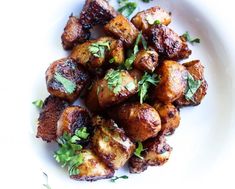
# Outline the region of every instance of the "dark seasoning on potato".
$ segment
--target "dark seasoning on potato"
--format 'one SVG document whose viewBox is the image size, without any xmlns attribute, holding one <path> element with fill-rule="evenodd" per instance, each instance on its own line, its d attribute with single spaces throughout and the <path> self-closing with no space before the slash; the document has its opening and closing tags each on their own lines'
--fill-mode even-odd
<svg viewBox="0 0 235 189">
<path fill-rule="evenodd" d="M 70 16 L 62 35 L 62 45 L 65 50 L 72 50 L 69 56 L 55 61 L 50 65 L 46 72 L 46 83 L 50 96 L 44 101 L 38 121 L 37 137 L 48 142 L 57 142 L 59 146 L 54 155 L 55 160 L 64 167 L 67 167 L 70 177 L 77 180 L 93 181 L 113 177 L 116 170 L 128 163 L 130 173 L 140 173 L 146 170 L 148 166 L 159 166 L 165 164 L 168 160 L 172 151 L 172 147 L 166 141 L 167 136 L 172 135 L 180 124 L 180 107 L 199 105 L 206 94 L 207 88 L 207 83 L 204 77 L 204 67 L 198 59 L 181 64 L 177 61 L 188 58 L 192 53 L 186 41 L 168 26 L 171 22 L 171 14 L 162 8 L 157 6 L 139 12 L 130 20 L 118 12 L 105 0 L 87 0 L 79 17 Z M 106 36 L 90 40 L 90 29 L 97 25 L 105 30 Z M 85 103 L 87 108 L 73 104 L 81 95 L 82 91 L 85 95 Z"/>
</svg>

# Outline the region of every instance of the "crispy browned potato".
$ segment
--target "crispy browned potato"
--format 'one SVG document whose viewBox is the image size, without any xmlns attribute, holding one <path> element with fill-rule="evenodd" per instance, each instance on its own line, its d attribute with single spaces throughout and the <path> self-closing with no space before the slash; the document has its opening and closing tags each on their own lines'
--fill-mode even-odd
<svg viewBox="0 0 235 189">
<path fill-rule="evenodd" d="M 189 106 L 194 105 L 192 106 L 199 105 L 207 93 L 208 84 L 204 77 L 204 67 L 199 60 L 194 60 L 183 64 L 195 80 L 201 80 L 202 82 L 199 88 L 194 95 L 193 100 L 187 100 L 184 95 L 184 94 L 178 99 L 174 102 L 178 107 Z"/>
<path fill-rule="evenodd" d="M 192 53 L 188 46 L 186 42 L 181 40 L 180 36 L 167 26 L 160 24 L 156 25 L 154 25 L 149 28 L 145 33 L 145 37 L 148 38 L 148 42 L 153 46 L 158 53 L 168 59 L 177 60 L 188 58 L 191 54 Z"/>
<path fill-rule="evenodd" d="M 81 154 L 83 158 L 83 162 L 82 164 L 78 166 L 79 172 L 79 173 L 80 174 L 71 176 L 71 178 L 75 179 L 76 180 L 97 181 L 95 180 L 105 179 L 113 177 L 114 173 L 114 169 L 110 168 L 103 162 L 101 160 L 98 156 L 89 149 L 84 149 L 80 152 L 79 153 Z"/>
<path fill-rule="evenodd" d="M 128 71 L 131 76 L 138 82 L 140 81 L 143 75 L 143 73 L 139 70 L 134 68 L 134 69 Z"/>
<path fill-rule="evenodd" d="M 110 116 L 117 120 L 118 123 L 122 126 L 126 133 L 128 137 L 130 137 L 133 141 L 137 142 L 138 141 L 144 141 L 149 138 L 154 137 L 156 136 L 161 129 L 161 122 L 160 117 L 158 113 L 154 108 L 147 104 L 133 103 L 129 103 L 119 106 L 113 110 L 112 111 Z"/>
<path fill-rule="evenodd" d="M 133 17 L 131 21 L 135 26 L 137 28 L 140 30 L 146 30 L 150 28 L 152 23 L 150 22 L 152 21 L 156 21 L 156 20 L 160 21 L 161 24 L 166 25 L 170 24 L 171 20 L 171 16 L 170 16 L 169 12 L 165 11 L 165 10 L 158 6 L 154 6 L 156 7 L 152 7 L 146 10 L 142 11 L 138 13 Z"/>
<path fill-rule="evenodd" d="M 99 82 L 99 85 L 97 91 L 98 97 L 98 101 L 101 108 L 109 107 L 116 104 L 120 103 L 137 93 L 138 88 L 137 81 L 133 78 L 130 75 L 127 71 L 123 70 L 117 70 L 109 69 L 104 78 Z"/>
<path fill-rule="evenodd" d="M 158 64 L 158 54 L 154 49 L 150 48 L 146 50 L 144 49 L 140 50 L 137 54 L 134 63 L 134 67 L 142 71 L 146 71 L 152 73 L 154 71 Z"/>
<path fill-rule="evenodd" d="M 130 47 L 135 41 L 139 33 L 139 32 L 131 22 L 124 16 L 120 14 L 114 18 L 107 24 L 106 24 L 104 28 L 107 33 L 108 34 L 122 40 L 124 42 L 125 46 Z"/>
<path fill-rule="evenodd" d="M 91 133 L 92 129 L 90 122 L 90 116 L 87 110 L 86 109 L 79 106 L 73 106 L 69 107 L 66 107 L 68 108 L 64 109 L 58 121 L 57 126 L 57 133 L 56 131 L 57 137 L 64 136 L 62 135 L 66 132 L 73 135 L 75 134 L 76 129 L 86 128 L 88 133 Z M 87 142 L 89 138 L 87 140 L 83 140 L 80 142 Z"/>
<path fill-rule="evenodd" d="M 75 46 L 80 43 L 82 43 L 89 39 L 90 35 L 90 31 L 88 30 L 84 30 L 77 17 L 71 15 L 64 29 L 64 31 L 61 37 L 62 41 L 63 48 L 66 50 L 70 50 L 71 49 Z"/>
<path fill-rule="evenodd" d="M 166 103 L 172 102 L 179 98 L 184 92 L 186 88 L 186 84 L 187 72 L 184 66 L 177 62 L 169 60 L 165 60 L 158 68 L 157 72 L 160 76 L 160 81 L 158 85 L 154 88 L 153 95 L 155 99 L 158 99 L 163 102 Z"/>
<path fill-rule="evenodd" d="M 158 112 L 160 116 L 161 120 L 161 133 L 166 134 L 164 135 L 169 135 L 174 133 L 175 129 L 179 126 L 180 122 L 180 114 L 176 107 L 172 104 L 171 103 L 167 103 L 155 102 L 153 106 Z"/>
<path fill-rule="evenodd" d="M 80 15 L 80 21 L 83 27 L 83 28 L 88 29 L 93 28 L 91 27 L 99 24 L 103 25 L 105 24 L 113 18 L 117 16 L 117 13 L 113 7 L 109 5 L 108 1 L 106 0 L 86 0 L 85 5 Z"/>
<path fill-rule="evenodd" d="M 110 45 L 110 52 L 108 58 L 109 58 L 109 62 L 110 64 L 121 65 L 125 60 L 125 56 L 123 42 L 120 40 L 113 40 Z"/>
<path fill-rule="evenodd" d="M 164 137 L 164 135 L 160 135 L 158 136 L 150 139 L 144 142 L 143 145 L 144 150 L 141 155 L 144 158 L 142 159 L 134 155 L 130 158 L 129 163 L 129 169 L 130 173 L 140 173 L 146 170 L 148 166 L 158 166 L 162 165 L 167 162 L 170 156 L 172 149 L 166 142 L 166 140 Z"/>
<path fill-rule="evenodd" d="M 80 65 L 72 59 L 70 58 L 63 58 L 52 63 L 49 67 L 46 72 L 46 80 L 48 92 L 53 95 L 69 101 L 72 102 L 76 100 L 84 88 L 90 81 L 90 77 L 87 71 Z M 66 87 L 55 77 L 59 75 L 61 79 L 62 78 L 68 80 L 74 84 L 75 84 L 75 89 L 72 91 L 67 91 Z"/>
<path fill-rule="evenodd" d="M 126 136 L 124 131 L 120 128 L 118 128 L 117 124 L 112 120 L 106 120 L 98 116 L 93 118 L 93 125 L 95 128 L 94 134 L 92 138 L 92 148 L 97 155 L 110 167 L 114 169 L 117 169 L 123 166 L 128 160 L 134 151 L 135 149 L 135 144 L 131 142 L 129 138 Z"/>
<path fill-rule="evenodd" d="M 37 133 L 36 137 L 41 138 L 42 138 L 42 140 L 49 142 L 56 140 L 57 137 L 56 132 L 57 126 L 57 122 L 62 112 L 68 105 L 69 104 L 65 101 L 57 97 L 51 95 L 47 97 L 43 104 L 43 106 L 39 116 L 38 121 Z"/>
</svg>

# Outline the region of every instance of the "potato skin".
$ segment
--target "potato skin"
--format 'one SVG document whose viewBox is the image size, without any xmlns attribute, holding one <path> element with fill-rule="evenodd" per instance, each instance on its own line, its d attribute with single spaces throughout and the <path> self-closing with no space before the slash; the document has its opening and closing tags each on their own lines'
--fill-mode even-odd
<svg viewBox="0 0 235 189">
<path fill-rule="evenodd" d="M 102 179 L 105 179 L 113 177 L 114 173 L 114 171 L 113 169 L 108 167 L 94 152 L 89 149 L 84 149 L 80 152 L 83 157 L 84 161 L 81 165 L 78 166 L 79 172 L 79 174 L 77 175 L 70 176 L 72 179 L 79 180 L 94 181 Z"/>
<path fill-rule="evenodd" d="M 139 141 L 144 141 L 149 138 L 154 137 L 156 136 L 161 129 L 161 121 L 160 117 L 158 113 L 154 108 L 149 105 L 145 103 L 142 104 L 138 103 L 127 103 L 117 108 L 116 111 L 117 120 L 126 132 L 127 136 L 131 138 L 131 140 L 136 142 Z"/>
<path fill-rule="evenodd" d="M 93 125 L 95 128 L 94 134 L 92 138 L 92 148 L 97 155 L 110 167 L 114 169 L 118 169 L 124 165 L 128 160 L 133 153 L 135 149 L 135 144 L 131 142 L 129 138 L 124 134 L 126 133 L 122 130 L 124 129 L 119 128 L 113 120 L 105 120 L 103 119 L 98 116 L 98 117 L 93 118 Z"/>
<path fill-rule="evenodd" d="M 147 50 L 143 49 L 138 52 L 136 56 L 136 58 L 134 62 L 134 67 L 142 71 L 144 71 L 152 73 L 154 71 L 158 64 L 158 53 L 153 49 L 151 48 Z"/>
<path fill-rule="evenodd" d="M 165 136 L 160 134 L 157 137 L 149 139 L 144 142 L 143 143 L 143 148 L 146 149 L 142 152 L 141 157 L 142 155 L 143 159 L 140 159 L 140 158 L 133 155 L 130 159 L 129 162 L 129 169 L 130 173 L 140 173 L 146 170 L 148 166 L 160 166 L 166 163 L 168 160 L 170 156 L 172 149 L 166 142 Z"/>
<path fill-rule="evenodd" d="M 139 70 L 134 68 L 134 69 L 128 71 L 132 78 L 133 77 L 138 83 L 140 81 L 143 75 L 143 73 Z"/>
<path fill-rule="evenodd" d="M 119 71 L 119 72 L 122 79 L 121 86 L 121 90 L 117 93 L 115 94 L 112 88 L 111 90 L 108 85 L 108 81 L 105 78 L 105 76 L 100 82 L 97 90 L 99 104 L 101 108 L 106 108 L 124 101 L 125 100 L 137 93 L 138 88 L 137 81 L 133 78 L 130 75 L 127 71 L 123 70 Z M 132 83 L 134 87 L 130 91 L 127 87 L 127 85 L 130 83 Z M 106 75 L 113 70 L 111 68 Z"/>
<path fill-rule="evenodd" d="M 65 50 L 69 50 L 73 48 L 75 46 L 80 43 L 82 43 L 89 39 L 90 35 L 90 31 L 88 30 L 84 30 L 77 17 L 71 15 L 64 29 L 64 31 L 61 37 L 63 47 Z"/>
<path fill-rule="evenodd" d="M 36 137 L 38 138 L 42 138 L 42 140 L 49 142 L 55 141 L 57 137 L 56 133 L 57 127 L 57 121 L 58 121 L 60 116 L 63 111 L 68 105 L 69 104 L 65 101 L 57 97 L 50 95 L 45 100 L 39 116 L 38 121 L 37 133 Z"/>
<path fill-rule="evenodd" d="M 180 38 L 180 36 L 167 26 L 160 24 L 156 25 L 154 25 L 150 27 L 147 31 L 145 31 L 144 35 L 148 40 L 149 44 L 155 48 L 155 49 L 159 54 L 167 59 L 175 60 L 179 60 L 187 58 L 191 55 L 192 52 L 188 47 L 187 43 Z"/>
<path fill-rule="evenodd" d="M 69 101 L 70 102 L 72 102 L 76 100 L 84 88 L 90 81 L 90 77 L 88 73 L 83 67 L 83 66 L 77 64 L 73 59 L 69 58 L 63 58 L 52 63 L 49 67 L 46 72 L 46 79 L 47 87 L 48 91 L 50 94 Z M 75 83 L 76 87 L 75 91 L 70 94 L 66 91 L 64 87 L 60 82 L 55 79 L 55 75 L 57 72 L 67 79 Z"/>
<path fill-rule="evenodd" d="M 125 59 L 124 46 L 122 41 L 120 40 L 113 40 L 110 45 L 110 52 L 108 57 L 109 61 L 110 64 L 114 64 L 118 66 L 122 64 L 123 62 L 124 64 Z M 110 62 L 110 61 L 113 57 L 113 63 Z"/>
<path fill-rule="evenodd" d="M 139 33 L 137 29 L 135 27 L 127 18 L 120 14 L 114 18 L 107 24 L 106 24 L 104 28 L 107 34 L 114 36 L 124 42 L 125 46 L 130 47 L 135 41 Z"/>
<path fill-rule="evenodd" d="M 186 88 L 186 84 L 187 72 L 184 66 L 183 66 L 177 62 L 169 60 L 165 60 L 158 68 L 157 72 L 160 76 L 160 81 L 153 91 L 153 94 L 154 98 L 160 100 L 161 102 L 168 103 L 172 102 L 179 98 L 184 92 Z"/>
<path fill-rule="evenodd" d="M 199 60 L 194 60 L 183 64 L 183 66 L 185 66 L 187 70 L 192 76 L 195 80 L 201 80 L 202 82 L 201 86 L 199 88 L 194 95 L 194 99 L 193 101 L 189 100 L 186 99 L 184 95 L 180 95 L 182 96 L 173 103 L 178 107 L 189 106 L 194 106 L 199 105 L 207 93 L 208 84 L 204 77 L 204 67 Z"/>
<path fill-rule="evenodd" d="M 174 133 L 175 129 L 178 128 L 178 127 L 180 123 L 180 114 L 178 110 L 173 104 L 169 103 L 167 103 L 155 102 L 153 106 L 158 112 L 160 116 L 161 120 L 161 133 L 162 133 L 166 135 L 170 135 Z"/>
<path fill-rule="evenodd" d="M 171 16 L 170 16 L 169 12 L 165 11 L 165 10 L 158 6 L 156 6 L 140 12 L 135 15 L 131 20 L 131 22 L 136 26 L 134 27 L 138 28 L 138 29 L 143 31 L 148 29 L 152 26 L 147 22 L 148 17 L 151 17 L 155 22 L 155 20 L 159 20 L 161 24 L 166 25 L 170 24 L 171 20 Z"/>
</svg>

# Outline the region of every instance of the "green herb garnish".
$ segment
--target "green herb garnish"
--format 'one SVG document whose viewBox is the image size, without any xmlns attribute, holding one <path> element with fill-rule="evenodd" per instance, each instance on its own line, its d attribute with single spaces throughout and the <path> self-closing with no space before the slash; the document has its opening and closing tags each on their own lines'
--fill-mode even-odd
<svg viewBox="0 0 235 189">
<path fill-rule="evenodd" d="M 40 100 L 33 101 L 32 104 L 34 104 L 36 107 L 41 109 L 43 105 L 43 100 L 39 99 Z"/>
<path fill-rule="evenodd" d="M 116 176 L 114 177 L 109 181 L 114 182 L 119 179 L 128 179 L 128 176 L 126 175 L 122 175 L 124 176 Z"/>
<path fill-rule="evenodd" d="M 132 67 L 133 62 L 135 61 L 136 56 L 137 55 L 133 54 L 128 58 L 126 59 L 124 65 L 127 70 L 130 70 Z"/>
<path fill-rule="evenodd" d="M 111 69 L 112 70 L 109 70 L 106 74 L 104 78 L 108 83 L 108 88 L 116 94 L 120 92 L 122 89 L 122 79 L 121 74 L 119 70 L 115 70 Z"/>
<path fill-rule="evenodd" d="M 201 85 L 202 81 L 200 80 L 195 80 L 189 72 L 188 71 L 187 82 L 187 86 L 186 90 L 185 95 L 186 100 L 189 100 L 194 101 L 193 97 L 194 95 L 197 91 Z"/>
<path fill-rule="evenodd" d="M 186 31 L 182 36 L 184 39 L 192 44 L 196 43 L 200 43 L 200 39 L 199 38 L 195 38 L 193 39 L 190 35 L 188 31 Z"/>
<path fill-rule="evenodd" d="M 56 72 L 54 77 L 55 77 L 56 80 L 62 84 L 65 90 L 68 94 L 70 94 L 74 92 L 76 88 L 76 84 L 68 79 L 61 75 L 60 73 Z"/>
<path fill-rule="evenodd" d="M 43 172 L 43 173 L 46 177 L 46 184 L 43 184 L 43 186 L 47 189 L 51 189 L 51 188 L 48 182 L 48 175 L 47 174 Z"/>
<path fill-rule="evenodd" d="M 161 21 L 159 20 L 154 20 L 152 16 L 150 15 L 149 14 L 146 18 L 147 22 L 151 25 L 157 24 L 156 25 L 162 24 L 161 23 Z"/>
<path fill-rule="evenodd" d="M 142 152 L 144 151 L 143 146 L 141 142 L 138 142 L 138 145 L 136 149 L 135 150 L 134 155 L 135 155 L 141 159 L 143 159 L 143 157 L 141 155 Z"/>
<path fill-rule="evenodd" d="M 153 85 L 157 85 L 158 82 L 159 84 L 160 78 L 160 77 L 155 74 L 151 75 L 146 72 L 145 73 L 142 77 L 140 81 L 138 83 L 138 94 L 140 98 L 140 102 L 142 105 L 143 101 L 147 98 L 147 93 L 149 88 L 151 84 Z"/>
<path fill-rule="evenodd" d="M 125 87 L 129 92 L 130 90 L 130 92 L 136 88 L 136 86 L 134 82 L 132 81 L 126 85 Z"/>
<path fill-rule="evenodd" d="M 147 3 L 151 1 L 152 0 L 142 0 L 142 1 Z"/>
<path fill-rule="evenodd" d="M 129 2 L 128 0 L 119 0 L 118 2 L 121 7 L 118 9 L 118 12 L 122 13 L 125 17 L 129 18 L 129 16 L 133 13 L 137 6 L 137 3 L 133 2 Z"/>
<path fill-rule="evenodd" d="M 105 54 L 105 50 L 107 49 L 110 50 L 110 44 L 107 40 L 106 42 L 98 41 L 100 42 L 93 43 L 89 46 L 89 50 L 93 55 L 94 56 L 100 58 L 104 58 Z"/>
</svg>

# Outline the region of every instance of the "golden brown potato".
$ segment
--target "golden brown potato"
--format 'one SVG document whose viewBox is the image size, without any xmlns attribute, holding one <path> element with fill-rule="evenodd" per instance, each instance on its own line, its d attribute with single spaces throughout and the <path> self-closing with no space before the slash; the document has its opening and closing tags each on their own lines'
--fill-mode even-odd
<svg viewBox="0 0 235 189">
<path fill-rule="evenodd" d="M 183 66 L 177 62 L 169 60 L 165 60 L 160 66 L 157 71 L 157 72 L 160 76 L 160 81 L 158 85 L 154 88 L 153 95 L 155 99 L 158 99 L 163 102 L 166 103 L 172 102 L 179 98 L 184 92 L 186 88 L 186 82 L 187 72 L 184 66 Z"/>
<path fill-rule="evenodd" d="M 120 40 L 113 40 L 110 45 L 110 52 L 108 58 L 109 58 L 109 62 L 110 64 L 121 65 L 125 60 L 125 56 L 123 42 Z"/>
<path fill-rule="evenodd" d="M 150 48 L 146 50 L 143 50 L 145 49 L 139 51 L 136 56 L 134 63 L 134 67 L 142 71 L 146 71 L 152 73 L 154 71 L 158 64 L 158 54 L 154 49 Z"/>
<path fill-rule="evenodd" d="M 48 92 L 52 95 L 56 96 L 60 98 L 65 99 L 71 102 L 75 101 L 77 99 L 81 92 L 84 88 L 90 81 L 90 77 L 87 71 L 80 65 L 72 59 L 70 58 L 63 58 L 52 63 L 49 67 L 46 72 L 46 80 Z M 70 82 L 69 86 L 70 86 L 69 88 L 65 86 L 62 82 L 62 80 L 66 80 L 66 82 Z M 71 85 L 72 83 L 72 88 Z"/>
<path fill-rule="evenodd" d="M 174 133 L 175 129 L 179 126 L 180 122 L 180 114 L 176 107 L 172 104 L 171 103 L 167 103 L 155 102 L 153 106 L 158 112 L 160 116 L 161 120 L 161 133 L 166 134 L 164 135 L 169 135 Z"/>
<path fill-rule="evenodd" d="M 94 134 L 92 138 L 92 148 L 97 155 L 108 165 L 114 169 L 117 169 L 123 166 L 128 160 L 134 151 L 135 150 L 135 146 L 125 134 L 125 132 L 120 128 L 118 128 L 117 124 L 112 120 L 105 120 L 98 116 L 98 117 L 93 118 L 93 125 L 95 128 Z"/>
<path fill-rule="evenodd" d="M 112 114 L 114 114 L 114 116 L 110 115 L 111 116 L 115 119 L 116 119 L 118 123 L 122 126 L 126 133 L 128 137 L 130 137 L 133 141 L 137 142 L 138 141 L 143 141 L 149 138 L 154 137 L 156 136 L 161 129 L 161 121 L 158 113 L 154 108 L 147 104 L 133 103 L 128 103 L 116 108 L 112 110 Z"/>
<path fill-rule="evenodd" d="M 71 176 L 71 178 L 75 179 L 76 180 L 97 181 L 95 180 L 105 179 L 113 177 L 114 173 L 114 171 L 113 169 L 108 167 L 105 163 L 102 162 L 100 158 L 89 149 L 84 149 L 80 152 L 83 158 L 83 162 L 82 164 L 78 166 L 79 172 L 79 173 L 80 174 Z"/>
<path fill-rule="evenodd" d="M 140 81 L 143 75 L 143 73 L 139 70 L 134 68 L 134 69 L 128 71 L 132 78 L 133 77 L 138 83 Z"/>
<path fill-rule="evenodd" d="M 167 26 L 160 24 L 156 25 L 154 25 L 149 28 L 144 34 L 145 38 L 147 38 L 150 45 L 153 46 L 158 53 L 168 59 L 174 60 L 178 60 L 188 58 L 191 54 L 192 52 L 188 47 L 187 43 L 180 38 L 180 36 Z"/>
<path fill-rule="evenodd" d="M 77 17 L 71 15 L 64 29 L 64 31 L 61 37 L 62 41 L 63 48 L 66 50 L 70 50 L 71 49 L 75 46 L 80 43 L 82 43 L 89 39 L 90 35 L 90 31 L 88 30 L 84 30 Z"/>
<path fill-rule="evenodd" d="M 193 97 L 193 100 L 187 100 L 184 95 L 184 94 L 178 99 L 174 102 L 178 107 L 189 106 L 194 105 L 199 105 L 207 93 L 208 84 L 207 83 L 204 77 L 204 67 L 199 60 L 194 60 L 183 64 L 183 66 L 185 66 L 187 70 L 192 76 L 195 80 L 201 80 L 202 83 L 196 92 Z"/>
<path fill-rule="evenodd" d="M 104 28 L 106 32 L 112 36 L 116 36 L 115 37 L 120 39 L 124 42 L 125 46 L 130 47 L 135 41 L 139 33 L 139 32 L 131 22 L 124 16 L 120 14 L 114 18 L 107 24 L 106 24 Z"/>
<path fill-rule="evenodd" d="M 56 131 L 57 137 L 64 136 L 62 135 L 66 132 L 73 135 L 77 129 L 86 128 L 88 133 L 91 133 L 92 127 L 91 129 L 90 120 L 90 116 L 87 110 L 79 106 L 70 106 L 72 107 L 67 107 L 62 113 L 57 123 L 57 133 Z M 82 143 L 87 141 L 89 139 L 81 141 Z"/>
<path fill-rule="evenodd" d="M 37 135 L 35 136 L 38 138 L 42 138 L 42 140 L 49 142 L 56 140 L 57 136 L 56 134 L 57 126 L 57 122 L 62 112 L 68 105 L 69 104 L 65 101 L 57 97 L 51 95 L 47 97 L 43 104 L 42 111 L 41 109 L 40 115 L 38 119 Z"/>
<path fill-rule="evenodd" d="M 138 13 L 133 17 L 131 21 L 135 26 L 137 28 L 140 30 L 144 30 L 142 31 L 149 29 L 149 28 L 152 24 L 151 22 L 156 20 L 160 21 L 161 24 L 166 25 L 170 24 L 171 20 L 171 16 L 170 16 L 169 12 L 165 11 L 165 10 L 158 6 L 154 6 L 156 7 L 152 7 L 146 10 L 142 11 Z"/>
<path fill-rule="evenodd" d="M 129 167 L 130 173 L 138 173 L 142 172 L 146 170 L 148 166 L 158 166 L 162 165 L 167 162 L 170 156 L 172 149 L 166 142 L 166 140 L 164 137 L 164 135 L 159 135 L 159 136 L 146 140 L 148 141 L 143 142 L 143 149 L 145 149 L 141 154 L 141 156 L 144 158 L 142 159 L 134 155 L 130 158 L 129 163 Z"/>
<path fill-rule="evenodd" d="M 100 81 L 97 91 L 99 104 L 101 108 L 109 107 L 113 105 L 117 104 L 123 101 L 137 93 L 138 85 L 137 86 L 137 81 L 133 78 L 132 78 L 128 72 L 124 70 L 117 70 L 109 69 L 104 78 Z"/>
</svg>

